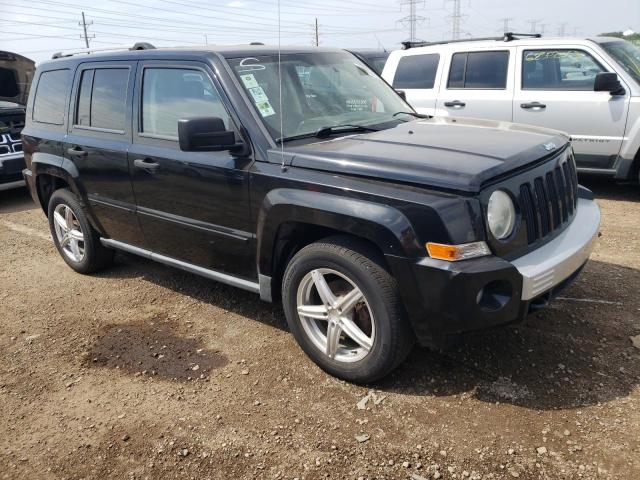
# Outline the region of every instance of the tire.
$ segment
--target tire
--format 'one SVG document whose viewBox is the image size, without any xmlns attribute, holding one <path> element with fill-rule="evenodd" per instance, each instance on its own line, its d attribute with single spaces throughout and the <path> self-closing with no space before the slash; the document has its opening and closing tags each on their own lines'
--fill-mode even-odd
<svg viewBox="0 0 640 480">
<path fill-rule="evenodd" d="M 58 189 L 51 196 L 48 207 L 48 216 L 49 224 L 54 243 L 59 253 L 67 264 L 75 271 L 84 274 L 92 273 L 105 267 L 113 261 L 114 251 L 106 248 L 101 243 L 98 233 L 94 230 L 89 221 L 85 206 L 77 196 L 68 189 Z M 73 228 L 65 230 L 69 218 Z"/>
<path fill-rule="evenodd" d="M 379 254 L 367 245 L 349 237 L 333 237 L 305 246 L 290 261 L 285 271 L 283 281 L 283 305 L 290 330 L 303 350 L 318 366 L 331 375 L 355 383 L 368 383 L 382 378 L 398 366 L 409 354 L 414 341 L 414 337 L 401 302 L 396 281 L 383 266 Z M 324 290 L 320 276 L 333 295 L 334 305 L 345 305 L 344 311 L 336 310 L 328 300 L 321 295 L 318 285 Z M 346 309 L 359 297 L 356 287 L 363 296 L 351 309 Z M 354 323 L 360 332 L 353 331 Z M 308 318 L 304 313 L 315 316 Z"/>
</svg>

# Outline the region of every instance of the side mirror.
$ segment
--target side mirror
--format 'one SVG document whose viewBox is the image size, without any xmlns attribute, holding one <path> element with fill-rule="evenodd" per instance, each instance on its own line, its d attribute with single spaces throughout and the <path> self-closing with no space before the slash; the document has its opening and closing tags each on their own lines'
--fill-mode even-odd
<svg viewBox="0 0 640 480">
<path fill-rule="evenodd" d="M 184 151 L 222 151 L 236 149 L 243 145 L 236 143 L 234 131 L 226 130 L 224 122 L 220 117 L 199 117 L 195 118 L 180 119 L 178 122 L 178 133 L 180 149 Z"/>
<path fill-rule="evenodd" d="M 601 72 L 596 75 L 594 85 L 594 91 L 605 91 L 611 93 L 611 95 L 625 95 L 625 90 L 620 81 L 616 73 L 608 72 Z"/>
<path fill-rule="evenodd" d="M 406 92 L 403 90 L 395 90 L 398 95 L 404 100 L 406 101 Z"/>
</svg>

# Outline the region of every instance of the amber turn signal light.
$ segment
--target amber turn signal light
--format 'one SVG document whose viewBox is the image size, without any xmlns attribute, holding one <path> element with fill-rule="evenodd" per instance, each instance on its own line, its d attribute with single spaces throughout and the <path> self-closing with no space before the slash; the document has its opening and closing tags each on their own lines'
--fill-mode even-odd
<svg viewBox="0 0 640 480">
<path fill-rule="evenodd" d="M 430 242 L 426 243 L 426 248 L 430 257 L 447 261 L 457 261 L 489 255 L 491 254 L 489 247 L 485 242 L 481 241 L 482 242 L 476 242 L 457 245 L 450 245 Z"/>
</svg>

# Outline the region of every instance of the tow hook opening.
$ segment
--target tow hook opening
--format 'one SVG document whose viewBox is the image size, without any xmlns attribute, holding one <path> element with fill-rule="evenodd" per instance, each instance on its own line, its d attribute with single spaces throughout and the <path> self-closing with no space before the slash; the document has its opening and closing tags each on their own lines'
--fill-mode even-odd
<svg viewBox="0 0 640 480">
<path fill-rule="evenodd" d="M 495 280 L 488 283 L 478 291 L 476 298 L 477 303 L 484 312 L 494 312 L 503 308 L 511 299 L 513 295 L 513 289 L 511 283 L 505 280 Z"/>
</svg>

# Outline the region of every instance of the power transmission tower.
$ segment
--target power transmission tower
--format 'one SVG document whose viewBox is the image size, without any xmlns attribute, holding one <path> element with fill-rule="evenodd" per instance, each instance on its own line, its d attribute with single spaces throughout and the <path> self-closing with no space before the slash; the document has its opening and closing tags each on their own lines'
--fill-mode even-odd
<svg viewBox="0 0 640 480">
<path fill-rule="evenodd" d="M 538 23 L 539 25 L 542 20 L 540 19 L 535 19 L 531 20 L 527 20 L 529 21 L 527 22 L 530 26 L 530 33 L 534 34 L 537 33 L 537 29 Z"/>
<path fill-rule="evenodd" d="M 567 22 L 563 22 L 563 23 L 558 24 L 558 36 L 560 36 L 561 37 L 566 35 L 566 28 L 568 24 Z"/>
<path fill-rule="evenodd" d="M 506 18 L 502 18 L 501 20 L 503 23 L 502 33 L 506 33 L 511 31 L 510 27 L 511 25 L 511 23 L 514 19 L 510 17 L 504 17 Z"/>
<path fill-rule="evenodd" d="M 401 0 L 400 2 L 401 8 L 405 6 L 409 6 L 409 14 L 406 16 L 398 20 L 402 25 L 409 28 L 409 41 L 413 42 L 417 40 L 416 34 L 417 26 L 422 24 L 429 19 L 425 17 L 417 14 L 417 10 L 418 4 L 425 6 L 425 0 Z"/>
<path fill-rule="evenodd" d="M 546 26 L 549 24 L 544 23 L 540 23 L 539 33 L 543 36 L 544 36 L 546 28 Z"/>
<path fill-rule="evenodd" d="M 80 36 L 80 38 L 84 38 L 85 42 L 86 48 L 90 48 L 89 39 L 95 38 L 95 35 L 88 36 L 87 31 L 87 27 L 93 24 L 93 20 L 88 23 L 86 21 L 84 12 L 82 12 L 82 22 L 78 24 L 83 27 L 83 30 L 84 34 Z"/>
<path fill-rule="evenodd" d="M 319 46 L 319 31 L 318 20 L 316 16 L 315 21 L 315 46 Z"/>
<path fill-rule="evenodd" d="M 453 2 L 452 14 L 446 17 L 451 21 L 451 30 L 452 34 L 451 38 L 454 40 L 460 39 L 461 33 L 461 23 L 463 16 L 461 13 L 461 0 L 446 0 Z"/>
</svg>

